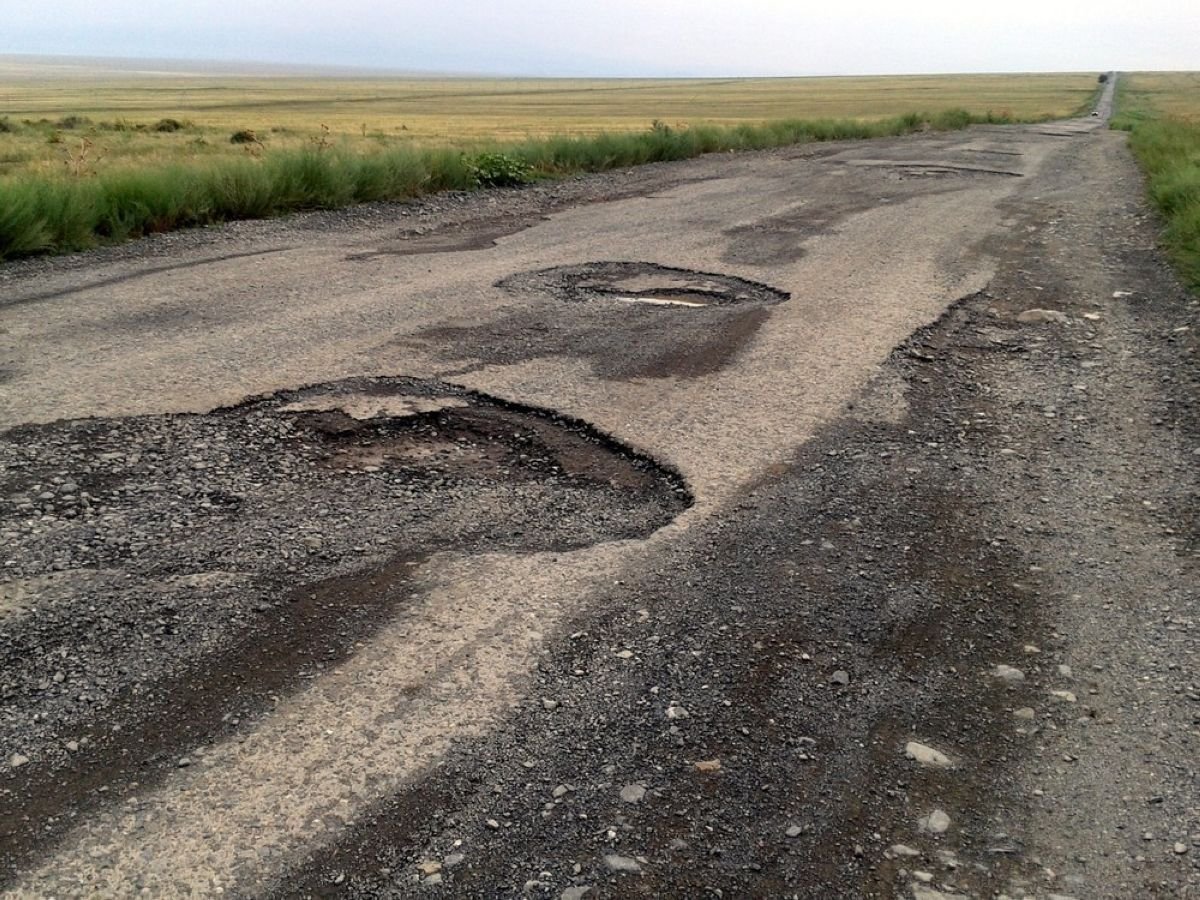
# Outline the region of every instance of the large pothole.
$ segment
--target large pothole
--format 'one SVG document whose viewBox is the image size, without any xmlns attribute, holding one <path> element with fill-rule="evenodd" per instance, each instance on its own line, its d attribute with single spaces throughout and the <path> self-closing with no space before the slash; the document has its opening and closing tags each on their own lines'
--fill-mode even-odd
<svg viewBox="0 0 1200 900">
<path fill-rule="evenodd" d="M 490 398 L 446 383 L 389 378 L 356 379 L 275 394 L 207 414 L 76 420 L 14 429 L 0 435 L 0 532 L 4 537 L 4 575 L 0 583 L 0 744 L 32 762 L 3 774 L 0 794 L 0 859 L 10 865 L 47 837 L 70 810 L 104 800 L 106 785 L 151 780 L 189 748 L 269 706 L 277 697 L 340 658 L 399 610 L 415 591 L 411 576 L 434 551 L 563 551 L 613 539 L 643 537 L 675 518 L 691 501 L 681 477 L 580 422 Z M 50 832 L 30 830 L 30 822 L 49 823 Z"/>
<path fill-rule="evenodd" d="M 597 262 L 557 267 L 511 276 L 498 283 L 501 288 L 517 293 L 543 293 L 562 300 L 578 302 L 602 301 L 665 307 L 698 308 L 739 304 L 777 304 L 790 298 L 789 293 L 764 284 L 729 275 L 701 272 L 642 262 Z"/>
</svg>

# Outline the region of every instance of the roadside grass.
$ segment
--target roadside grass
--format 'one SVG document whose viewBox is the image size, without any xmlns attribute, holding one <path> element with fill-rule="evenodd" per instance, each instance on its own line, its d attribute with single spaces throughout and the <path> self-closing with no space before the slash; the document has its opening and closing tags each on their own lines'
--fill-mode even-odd
<svg viewBox="0 0 1200 900">
<path fill-rule="evenodd" d="M 706 153 L 762 149 L 807 142 L 894 136 L 924 130 L 951 130 L 982 122 L 1009 123 L 1011 116 L 948 110 L 928 115 L 911 114 L 872 122 L 848 119 L 775 121 L 757 125 L 674 127 L 658 122 L 642 132 L 575 137 L 567 136 L 480 147 L 471 153 L 451 148 L 395 148 L 364 154 L 335 146 L 317 146 L 203 163 L 114 170 L 80 178 L 25 176 L 0 181 L 0 259 L 75 250 L 185 227 L 250 218 L 264 218 L 296 211 L 336 208 L 356 203 L 408 199 L 444 190 L 468 190 L 497 183 L 512 184 L 656 162 L 691 158 Z"/>
<path fill-rule="evenodd" d="M 1118 112 L 1111 127 L 1130 132 L 1129 145 L 1146 176 L 1148 194 L 1164 218 L 1163 241 L 1177 268 L 1191 289 L 1200 293 L 1200 73 L 1136 73 L 1122 77 L 1118 87 Z"/>
</svg>

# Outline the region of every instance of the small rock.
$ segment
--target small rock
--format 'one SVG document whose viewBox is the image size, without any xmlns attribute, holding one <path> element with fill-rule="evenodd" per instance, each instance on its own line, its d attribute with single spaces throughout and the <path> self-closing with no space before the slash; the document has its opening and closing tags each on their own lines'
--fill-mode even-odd
<svg viewBox="0 0 1200 900">
<path fill-rule="evenodd" d="M 1174 853 L 1181 855 L 1187 854 L 1189 850 L 1188 846 L 1182 842 L 1176 842 L 1173 847 Z"/>
<path fill-rule="evenodd" d="M 555 700 L 547 698 L 543 698 L 542 702 L 544 709 L 549 710 L 556 710 L 559 706 L 559 702 Z"/>
<path fill-rule="evenodd" d="M 634 656 L 633 652 L 627 649 L 623 649 L 615 654 L 616 657 L 625 660 L 630 659 Z"/>
<path fill-rule="evenodd" d="M 712 760 L 699 761 L 694 764 L 697 771 L 704 773 L 715 773 L 721 771 L 722 766 L 720 759 L 714 759 Z"/>
<path fill-rule="evenodd" d="M 646 788 L 639 784 L 628 784 L 621 789 L 620 794 L 620 798 L 623 802 L 632 804 L 640 802 L 645 796 L 646 792 Z"/>
<path fill-rule="evenodd" d="M 66 749 L 70 752 L 77 752 L 80 746 L 78 742 L 74 740 L 66 742 Z"/>
<path fill-rule="evenodd" d="M 461 853 L 454 853 L 446 856 L 443 860 L 443 867 L 446 869 L 451 869 L 456 867 L 462 863 L 465 859 L 465 855 Z"/>
<path fill-rule="evenodd" d="M 851 680 L 850 674 L 844 670 L 836 670 L 830 677 L 830 683 L 839 686 L 846 686 L 850 684 Z"/>
<path fill-rule="evenodd" d="M 787 838 L 796 838 L 802 835 L 804 830 L 800 825 L 792 825 L 785 831 Z"/>
<path fill-rule="evenodd" d="M 918 881 L 927 884 L 932 882 L 934 877 L 931 872 L 913 870 L 912 874 Z"/>
<path fill-rule="evenodd" d="M 1017 321 L 1022 323 L 1043 324 L 1065 324 L 1069 322 L 1068 317 L 1060 311 L 1056 310 L 1037 308 L 1031 308 L 1017 315 Z"/>
<path fill-rule="evenodd" d="M 666 713 L 668 719 L 677 720 L 681 720 L 689 718 L 690 714 L 683 706 L 668 706 Z"/>
<path fill-rule="evenodd" d="M 570 790 L 568 786 L 560 784 L 553 789 L 552 795 L 556 800 L 566 795 Z"/>
<path fill-rule="evenodd" d="M 1023 720 L 1033 720 L 1035 717 L 1035 710 L 1029 707 L 1024 707 L 1014 710 L 1013 716 Z"/>
<path fill-rule="evenodd" d="M 913 900 L 965 900 L 963 895 L 936 890 L 918 882 L 914 882 L 912 888 Z"/>
<path fill-rule="evenodd" d="M 643 871 L 638 861 L 632 858 L 616 854 L 606 854 L 603 859 L 606 866 L 610 872 L 626 874 L 639 874 Z"/>
<path fill-rule="evenodd" d="M 1025 681 L 1025 676 L 1022 671 L 1014 667 L 1007 665 L 1001 664 L 995 666 L 991 671 L 991 675 L 996 678 L 1011 684 L 1019 683 Z"/>
<path fill-rule="evenodd" d="M 423 882 L 425 885 L 434 886 L 441 885 L 443 882 L 443 877 L 439 872 L 426 877 Z"/>
<path fill-rule="evenodd" d="M 442 868 L 442 863 L 435 861 L 425 861 L 418 864 L 417 868 L 424 876 L 430 876 L 441 872 Z"/>
<path fill-rule="evenodd" d="M 1030 644 L 1026 644 L 1023 648 L 1023 652 L 1028 655 L 1037 655 L 1041 653 L 1040 649 L 1035 645 Z"/>
<path fill-rule="evenodd" d="M 949 828 L 951 824 L 951 820 L 948 814 L 940 809 L 935 809 L 928 814 L 918 819 L 917 823 L 919 831 L 936 834 L 941 834 L 946 832 Z"/>
<path fill-rule="evenodd" d="M 1050 691 L 1050 695 L 1065 702 L 1074 703 L 1077 701 L 1077 697 L 1073 692 L 1064 690 L 1055 690 Z"/>
<path fill-rule="evenodd" d="M 904 750 L 906 757 L 922 765 L 940 768 L 947 768 L 953 766 L 952 760 L 946 755 L 932 747 L 915 741 L 910 741 L 906 745 Z"/>
<path fill-rule="evenodd" d="M 498 821 L 494 819 L 488 819 L 485 824 L 488 829 L 493 830 L 497 830 L 501 827 Z"/>
<path fill-rule="evenodd" d="M 920 851 L 907 845 L 901 844 L 894 844 L 889 848 L 888 852 L 892 857 L 907 858 L 917 857 L 921 855 Z"/>
<path fill-rule="evenodd" d="M 1073 669 L 1068 665 L 1063 664 L 1058 666 L 1057 669 L 1059 676 L 1069 679 L 1073 677 Z"/>
<path fill-rule="evenodd" d="M 582 886 L 572 887 L 564 889 L 560 896 L 560 900 L 583 900 L 592 890 L 591 885 L 584 885 Z"/>
<path fill-rule="evenodd" d="M 20 753 L 13 753 L 10 757 L 9 762 L 10 766 L 15 769 L 28 764 L 30 761 L 29 757 Z"/>
<path fill-rule="evenodd" d="M 187 767 L 191 765 L 191 761 L 189 757 L 185 756 L 180 758 L 177 762 L 177 766 L 181 768 Z"/>
</svg>

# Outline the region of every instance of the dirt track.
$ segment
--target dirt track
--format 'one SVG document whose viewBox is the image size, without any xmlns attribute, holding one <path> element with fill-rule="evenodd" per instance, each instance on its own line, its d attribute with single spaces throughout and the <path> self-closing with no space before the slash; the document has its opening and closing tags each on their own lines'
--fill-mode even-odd
<svg viewBox="0 0 1200 900">
<path fill-rule="evenodd" d="M 1200 893 L 1200 697 L 1196 555 L 1196 308 L 1154 251 L 1155 225 L 1122 139 L 1092 120 L 698 159 L 540 187 L 174 235 L 115 250 L 0 269 L 0 523 L 6 568 L 0 591 L 0 876 L 14 896 L 409 896 L 1184 897 Z M 905 756 L 911 740 L 941 752 L 932 765 Z"/>
</svg>

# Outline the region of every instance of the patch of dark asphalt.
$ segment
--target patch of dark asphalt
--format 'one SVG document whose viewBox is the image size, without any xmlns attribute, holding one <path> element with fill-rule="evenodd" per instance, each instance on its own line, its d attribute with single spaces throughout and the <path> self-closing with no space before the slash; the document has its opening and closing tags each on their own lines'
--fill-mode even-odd
<svg viewBox="0 0 1200 900">
<path fill-rule="evenodd" d="M 777 216 L 730 228 L 723 232 L 729 243 L 721 258 L 731 264 L 780 265 L 796 262 L 806 253 L 805 242 L 812 237 L 825 234 L 854 215 L 878 207 L 881 202 L 877 192 L 870 195 L 862 194 L 847 196 L 822 204 L 804 204 Z"/>
<path fill-rule="evenodd" d="M 237 728 L 350 652 L 420 590 L 420 565 L 435 550 L 565 550 L 612 539 L 643 536 L 668 522 L 691 501 L 679 476 L 578 421 L 435 382 L 392 378 L 351 380 L 280 393 L 202 415 L 80 420 L 17 428 L 0 435 L 0 531 L 5 537 L 5 588 L 20 599 L 22 584 L 31 598 L 0 615 L 0 744 L 32 760 L 0 775 L 0 878 L 48 848 L 81 811 L 113 802 L 162 778 L 182 755 Z"/>
<path fill-rule="evenodd" d="M 513 275 L 501 280 L 497 286 L 509 292 L 523 296 L 543 296 L 566 302 L 610 302 L 615 299 L 656 299 L 661 297 L 704 305 L 722 306 L 753 303 L 770 306 L 788 300 L 791 294 L 772 286 L 731 275 L 683 269 L 636 261 L 605 261 L 558 267 Z"/>
<path fill-rule="evenodd" d="M 996 850 L 1006 840 L 990 814 L 1010 785 L 1010 760 L 1020 752 L 1009 710 L 1026 704 L 1031 686 L 1006 689 L 987 677 L 985 661 L 1020 660 L 1024 643 L 1051 644 L 1044 616 L 1055 600 L 1038 589 L 1019 550 L 991 539 L 972 466 L 984 447 L 960 441 L 960 420 L 990 407 L 969 364 L 930 366 L 908 350 L 954 344 L 972 333 L 987 300 L 974 297 L 895 355 L 888 369 L 908 382 L 911 414 L 894 425 L 848 419 L 820 434 L 793 462 L 748 491 L 737 507 L 692 532 L 686 545 L 660 567 L 607 591 L 595 615 L 575 622 L 540 669 L 529 706 L 488 742 L 465 748 L 412 790 L 438 800 L 415 817 L 412 792 L 381 805 L 340 843 L 316 854 L 278 890 L 284 896 L 405 896 L 420 891 L 415 864 L 461 852 L 466 860 L 443 875 L 459 897 L 518 893 L 525 879 L 544 880 L 546 891 L 573 884 L 594 885 L 598 896 L 695 896 L 719 890 L 733 896 L 888 897 L 906 861 L 885 858 L 891 843 L 911 843 L 989 859 L 986 871 L 965 873 L 960 882 L 989 888 L 1003 881 Z M 961 762 L 948 774 L 919 771 L 901 752 L 910 739 L 928 741 Z M 950 809 L 955 827 L 945 839 L 918 835 L 915 820 L 936 805 Z M 642 858 L 642 877 L 614 879 L 601 859 L 606 852 Z M 625 803 L 617 796 L 625 784 L 642 784 L 650 791 L 640 803 Z M 715 761 L 719 771 L 703 771 L 695 763 Z"/>
<path fill-rule="evenodd" d="M 541 222 L 548 221 L 548 216 L 498 218 L 467 226 L 458 225 L 446 226 L 430 232 L 420 231 L 401 234 L 371 250 L 357 252 L 347 255 L 346 260 L 364 261 L 390 256 L 402 256 L 480 250 L 494 247 L 499 239 L 520 232 Z"/>
<path fill-rule="evenodd" d="M 597 376 L 613 380 L 640 378 L 696 377 L 717 372 L 735 360 L 770 316 L 770 308 L 761 306 L 656 307 L 638 304 L 577 304 L 568 309 L 542 301 L 482 324 L 433 327 L 396 341 L 400 345 L 411 345 L 439 355 L 448 365 L 471 359 L 493 364 L 514 364 L 542 357 L 587 358 Z"/>
<path fill-rule="evenodd" d="M 44 291 L 36 293 L 5 297 L 0 300 L 0 308 L 57 299 L 100 288 L 107 287 L 166 272 L 191 269 L 228 261 L 276 254 L 286 252 L 295 248 L 289 247 L 277 247 L 271 249 L 232 253 L 204 259 L 173 263 L 145 268 L 123 274 L 95 280 L 74 287 Z"/>
<path fill-rule="evenodd" d="M 481 323 L 439 325 L 397 340 L 396 344 L 417 346 L 453 365 L 475 359 L 490 364 L 510 364 L 554 356 L 589 359 L 596 374 L 607 379 L 695 377 L 716 373 L 736 359 L 769 317 L 770 306 L 787 300 L 789 295 L 770 286 L 732 276 L 632 262 L 606 262 L 555 268 L 512 276 L 499 285 L 529 301 L 528 305 L 507 311 L 498 319 Z"/>
</svg>

